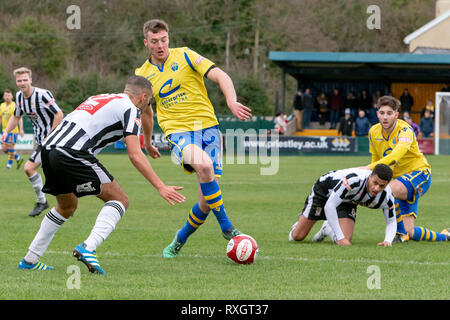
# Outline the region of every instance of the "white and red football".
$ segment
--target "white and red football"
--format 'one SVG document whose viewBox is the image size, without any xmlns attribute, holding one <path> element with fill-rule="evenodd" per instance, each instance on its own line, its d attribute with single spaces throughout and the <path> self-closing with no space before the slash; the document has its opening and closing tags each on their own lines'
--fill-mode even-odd
<svg viewBox="0 0 450 320">
<path fill-rule="evenodd" d="M 232 238 L 229 242 L 227 246 L 227 255 L 230 259 L 239 264 L 252 264 L 257 257 L 258 253 L 258 246 L 254 238 L 248 235 L 241 234 Z"/>
</svg>

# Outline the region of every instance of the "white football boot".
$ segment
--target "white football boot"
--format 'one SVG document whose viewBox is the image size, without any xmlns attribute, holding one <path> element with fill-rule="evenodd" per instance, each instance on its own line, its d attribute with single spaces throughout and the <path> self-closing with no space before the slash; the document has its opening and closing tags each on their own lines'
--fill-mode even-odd
<svg viewBox="0 0 450 320">
<path fill-rule="evenodd" d="M 327 236 L 329 225 L 327 220 L 325 220 L 322 225 L 319 231 L 313 236 L 312 241 L 313 242 L 320 242 L 324 240 Z"/>
<path fill-rule="evenodd" d="M 298 223 L 298 220 L 291 228 L 290 232 L 289 233 L 289 241 L 294 241 L 292 234 L 293 231 L 296 227 Z"/>
</svg>

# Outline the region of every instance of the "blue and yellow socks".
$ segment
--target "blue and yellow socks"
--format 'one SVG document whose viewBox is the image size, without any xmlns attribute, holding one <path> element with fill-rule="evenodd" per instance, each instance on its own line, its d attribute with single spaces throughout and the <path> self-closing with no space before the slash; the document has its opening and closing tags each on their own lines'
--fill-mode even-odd
<svg viewBox="0 0 450 320">
<path fill-rule="evenodd" d="M 202 193 L 209 207 L 213 211 L 223 233 L 232 228 L 232 224 L 228 218 L 224 206 L 220 187 L 217 182 L 214 180 L 208 183 L 200 183 Z M 178 233 L 177 240 L 184 243 L 186 242 L 188 237 L 198 229 L 205 221 L 209 213 L 204 213 L 200 208 L 198 203 L 196 203 L 191 210 L 186 223 Z"/>
<path fill-rule="evenodd" d="M 15 151 L 15 149 L 9 149 L 5 151 L 8 155 L 8 157 L 7 168 L 11 168 L 14 160 L 18 161 L 20 158 L 20 157 Z"/>
<path fill-rule="evenodd" d="M 201 226 L 205 221 L 208 215 L 208 214 L 201 211 L 198 203 L 196 203 L 193 207 L 190 212 L 186 223 L 183 227 L 178 233 L 178 241 L 185 243 L 190 235 L 197 230 L 197 228 Z"/>
<path fill-rule="evenodd" d="M 414 227 L 414 233 L 412 238 L 410 239 L 417 241 L 447 241 L 447 237 L 445 234 L 439 233 L 423 227 L 419 227 L 418 226 Z"/>
<path fill-rule="evenodd" d="M 208 183 L 200 183 L 202 193 L 204 196 L 210 208 L 214 213 L 219 224 L 221 228 L 222 232 L 225 232 L 232 228 L 232 224 L 228 218 L 223 203 L 222 195 L 221 190 L 216 180 L 214 180 Z"/>
</svg>

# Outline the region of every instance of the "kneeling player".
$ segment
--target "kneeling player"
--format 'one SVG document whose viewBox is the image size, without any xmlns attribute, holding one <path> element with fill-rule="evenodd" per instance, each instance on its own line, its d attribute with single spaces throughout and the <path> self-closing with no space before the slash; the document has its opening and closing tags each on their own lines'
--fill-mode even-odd
<svg viewBox="0 0 450 320">
<path fill-rule="evenodd" d="M 351 242 L 358 204 L 375 209 L 382 208 L 387 224 L 385 234 L 385 240 L 378 245 L 391 246 L 396 233 L 396 218 L 394 212 L 394 198 L 388 184 L 394 174 L 388 165 L 380 164 L 371 171 L 355 168 L 331 171 L 321 176 L 314 185 L 310 194 L 306 199 L 304 208 L 297 221 L 292 227 L 288 237 L 290 241 L 301 241 L 306 237 L 317 220 L 326 220 L 319 232 L 313 238 L 313 242 L 321 241 L 328 235 L 339 245 L 351 245 Z"/>
</svg>

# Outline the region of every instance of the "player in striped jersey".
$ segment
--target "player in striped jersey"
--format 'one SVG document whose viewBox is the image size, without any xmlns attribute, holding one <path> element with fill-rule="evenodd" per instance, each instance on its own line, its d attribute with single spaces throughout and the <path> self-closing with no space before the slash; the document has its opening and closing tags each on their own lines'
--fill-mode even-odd
<svg viewBox="0 0 450 320">
<path fill-rule="evenodd" d="M 313 238 L 313 242 L 318 242 L 328 236 L 339 245 L 351 245 L 351 241 L 355 222 L 357 205 L 361 205 L 373 209 L 383 209 L 386 222 L 385 239 L 377 245 L 391 246 L 396 232 L 396 221 L 394 211 L 394 198 L 388 184 L 394 174 L 388 165 L 380 164 L 375 167 L 373 171 L 355 168 L 332 171 L 321 176 L 314 185 L 310 194 L 307 198 L 302 212 L 299 216 L 299 220 L 292 226 L 289 236 L 290 241 L 301 241 L 306 237 L 317 220 L 326 220 L 319 231 Z"/>
<path fill-rule="evenodd" d="M 23 161 L 23 160 L 15 150 L 15 146 L 19 133 L 22 137 L 24 135 L 23 126 L 23 122 L 21 118 L 18 126 L 11 131 L 6 139 L 6 143 L 2 144 L 2 149 L 8 156 L 8 161 L 6 167 L 7 169 L 11 168 L 14 160 L 16 161 L 17 165 L 16 169 L 19 169 Z M 11 90 L 5 89 L 3 96 L 4 102 L 0 104 L 0 121 L 2 124 L 2 130 L 6 129 L 8 122 L 10 118 L 14 113 L 16 105 L 13 100 L 13 96 Z"/>
<path fill-rule="evenodd" d="M 37 202 L 29 215 L 33 217 L 38 215 L 49 206 L 44 193 L 42 191 L 42 180 L 41 176 L 38 172 L 41 162 L 40 155 L 42 143 L 45 138 L 61 121 L 64 115 L 56 103 L 50 91 L 32 86 L 32 70 L 23 67 L 14 70 L 16 84 L 20 90 L 16 94 L 16 107 L 13 115 L 9 121 L 6 130 L 4 130 L 1 140 L 3 142 L 6 140 L 8 133 L 12 131 L 17 125 L 24 114 L 26 114 L 32 122 L 37 147 L 36 149 L 24 166 L 24 171 L 32 185 L 36 194 Z"/>
<path fill-rule="evenodd" d="M 158 191 L 161 196 L 171 204 L 184 202 L 185 197 L 176 191 L 183 187 L 168 186 L 163 183 L 154 171 L 140 147 L 138 136 L 141 124 L 140 114 L 148 112 L 152 93 L 152 86 L 144 77 L 133 76 L 126 82 L 124 94 L 106 94 L 90 97 L 71 113 L 65 117 L 63 121 L 44 141 L 42 152 L 42 165 L 46 180 L 42 191 L 56 196 L 57 206 L 51 209 L 43 219 L 40 229 L 33 240 L 25 257 L 19 264 L 19 268 L 34 270 L 39 263 L 39 258 L 46 250 L 57 230 L 76 210 L 79 197 L 94 195 L 105 202 L 89 236 L 73 250 L 73 255 L 87 266 L 91 273 L 105 274 L 100 266 L 96 252 L 97 247 L 105 240 L 114 229 L 128 207 L 129 197 L 114 178 L 95 157 L 103 148 L 125 137 L 129 158 L 135 167 Z"/>
</svg>

